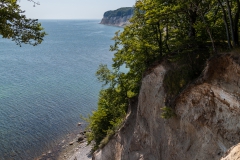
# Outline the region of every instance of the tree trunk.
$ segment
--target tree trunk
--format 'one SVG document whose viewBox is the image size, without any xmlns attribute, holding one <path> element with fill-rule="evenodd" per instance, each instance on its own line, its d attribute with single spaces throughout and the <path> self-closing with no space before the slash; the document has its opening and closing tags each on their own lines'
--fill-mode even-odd
<svg viewBox="0 0 240 160">
<path fill-rule="evenodd" d="M 160 28 L 160 22 L 158 22 L 157 25 L 157 34 L 159 49 L 160 53 L 160 57 L 162 57 L 163 53 L 162 52 L 162 34 Z M 159 33 L 159 38 L 158 36 Z"/>
<path fill-rule="evenodd" d="M 234 19 L 234 37 L 236 45 L 240 46 L 239 45 L 239 25 L 238 27 L 239 20 L 240 8 L 240 4 L 239 0 L 236 0 L 237 4 L 237 8 L 236 13 Z"/>
<path fill-rule="evenodd" d="M 221 2 L 219 1 L 221 0 L 218 0 L 218 2 L 221 7 L 223 14 L 223 18 L 226 31 L 227 38 L 228 44 L 229 49 L 232 49 L 231 41 L 230 38 L 229 29 L 227 21 L 227 17 L 226 12 Z"/>
<path fill-rule="evenodd" d="M 209 28 L 204 16 L 202 11 L 202 7 L 200 5 L 200 11 L 201 17 L 206 26 L 207 34 L 208 32 L 212 45 L 213 51 L 216 55 L 217 53 L 217 52 L 214 41 L 212 34 Z"/>
<path fill-rule="evenodd" d="M 206 26 L 206 29 L 212 44 L 212 48 L 214 53 L 217 54 L 217 52 L 214 41 L 212 34 L 208 25 L 205 19 L 203 12 L 202 6 L 198 4 L 200 3 L 199 2 L 197 3 L 193 3 L 194 5 L 197 9 L 200 14 L 201 17 Z"/>
<path fill-rule="evenodd" d="M 236 45 L 236 41 L 234 35 L 234 30 L 233 21 L 232 17 L 231 8 L 229 4 L 229 0 L 226 0 L 227 7 L 229 20 L 230 24 L 231 37 L 232 37 L 233 44 L 234 48 Z"/>
<path fill-rule="evenodd" d="M 166 46 L 169 53 L 170 51 L 168 44 L 169 36 L 168 25 L 167 23 L 166 30 L 166 38 L 165 42 L 166 40 Z"/>
<path fill-rule="evenodd" d="M 194 11 L 190 9 L 189 10 L 189 20 L 190 24 L 189 29 L 189 35 L 188 33 L 189 38 L 195 38 L 196 34 L 196 29 L 195 31 L 194 25 L 196 21 L 197 17 L 197 13 L 195 9 Z"/>
</svg>

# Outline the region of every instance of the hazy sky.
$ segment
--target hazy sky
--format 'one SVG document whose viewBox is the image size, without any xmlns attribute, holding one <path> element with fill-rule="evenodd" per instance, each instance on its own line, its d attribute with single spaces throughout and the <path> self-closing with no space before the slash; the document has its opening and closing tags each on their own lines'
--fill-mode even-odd
<svg viewBox="0 0 240 160">
<path fill-rule="evenodd" d="M 35 0 L 41 4 L 34 7 L 33 8 L 33 3 L 30 2 L 26 0 L 20 0 L 19 5 L 20 3 L 21 9 L 26 11 L 25 14 L 26 14 L 28 18 L 45 19 L 101 19 L 103 16 L 104 12 L 110 10 L 114 10 L 121 7 L 131 7 L 135 4 L 135 0 Z"/>
</svg>

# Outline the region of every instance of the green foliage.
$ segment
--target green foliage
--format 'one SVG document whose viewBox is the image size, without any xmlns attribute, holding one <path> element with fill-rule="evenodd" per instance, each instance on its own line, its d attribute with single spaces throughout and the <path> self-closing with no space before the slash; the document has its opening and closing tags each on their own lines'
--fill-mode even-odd
<svg viewBox="0 0 240 160">
<path fill-rule="evenodd" d="M 164 78 L 164 85 L 169 98 L 171 99 L 172 98 L 179 94 L 184 87 L 191 82 L 200 75 L 205 65 L 206 60 L 210 57 L 211 53 L 209 50 L 209 44 L 205 43 L 203 44 L 200 42 L 194 43 L 196 42 L 187 42 L 186 40 L 186 44 L 187 43 L 192 46 L 192 47 L 188 49 L 186 47 L 181 53 L 177 53 L 172 55 L 168 55 L 167 58 L 170 62 L 172 66 L 170 70 L 167 73 Z"/>
<path fill-rule="evenodd" d="M 89 117 L 88 122 L 89 122 L 89 126 L 88 126 L 91 131 L 87 135 L 88 141 L 89 143 L 94 140 L 96 144 L 95 147 L 96 149 L 98 146 L 104 138 L 108 135 L 109 138 L 110 132 L 112 136 L 112 134 L 115 130 L 121 123 L 126 114 L 127 104 L 128 104 L 128 100 L 126 96 L 120 86 L 116 87 L 118 88 L 112 87 L 110 87 L 106 89 L 102 89 L 99 96 L 98 108 L 97 111 L 94 111 L 93 114 Z"/>
<path fill-rule="evenodd" d="M 133 15 L 134 8 L 132 7 L 122 7 L 124 8 L 119 8 L 119 9 L 112 11 L 108 11 L 104 13 L 104 17 L 109 17 L 107 18 L 112 17 L 122 16 L 120 17 L 126 16 Z"/>
<path fill-rule="evenodd" d="M 0 3 L 0 34 L 3 38 L 7 38 L 11 39 L 16 42 L 17 45 L 21 45 L 22 43 L 29 44 L 34 46 L 41 43 L 43 40 L 43 38 L 46 34 L 43 30 L 40 23 L 38 23 L 38 20 L 34 19 L 29 19 L 24 15 L 24 11 L 21 10 L 19 5 L 17 4 L 17 0 L 1 0 Z"/>
<path fill-rule="evenodd" d="M 161 117 L 165 119 L 170 119 L 171 117 L 176 116 L 176 115 L 173 109 L 169 107 L 166 107 L 166 106 L 162 108 L 161 107 L 162 111 Z"/>
<path fill-rule="evenodd" d="M 166 87 L 168 94 L 174 95 L 178 95 L 176 94 L 180 93 L 181 89 L 190 81 L 190 78 L 188 68 L 182 68 L 180 69 L 172 70 L 168 72 L 164 79 L 164 84 L 166 85 L 165 89 Z"/>
<path fill-rule="evenodd" d="M 100 142 L 99 147 L 99 148 L 103 148 L 109 141 L 111 138 L 115 133 L 113 130 L 110 130 L 104 139 Z"/>
<path fill-rule="evenodd" d="M 101 65 L 97 73 L 97 77 L 103 84 L 103 88 L 99 96 L 98 109 L 89 118 L 89 128 L 91 131 L 88 135 L 89 142 L 94 140 L 96 143 L 96 149 L 99 145 L 104 146 L 108 141 L 121 123 L 126 113 L 129 98 L 136 96 L 139 92 L 141 81 L 145 71 L 154 63 L 164 60 L 169 62 L 172 67 L 165 77 L 164 82 L 165 88 L 167 92 L 166 105 L 171 106 L 173 99 L 180 93 L 182 89 L 194 79 L 199 76 L 207 59 L 220 48 L 230 48 L 238 44 L 239 28 L 239 21 L 240 5 L 239 0 L 231 1 L 233 3 L 224 3 L 230 0 L 219 0 L 215 1 L 211 0 L 200 1 L 194 0 L 137 0 L 134 9 L 134 14 L 130 21 L 132 23 L 125 27 L 123 32 L 117 32 L 113 39 L 116 42 L 109 49 L 114 52 L 112 68 L 108 69 L 106 65 Z M 173 108 L 168 107 L 164 107 L 162 117 L 167 119 L 175 115 Z M 104 16 L 120 16 L 125 15 L 121 12 L 118 11 L 114 12 L 106 12 Z M 121 72 L 122 66 L 128 67 L 128 72 Z"/>
</svg>

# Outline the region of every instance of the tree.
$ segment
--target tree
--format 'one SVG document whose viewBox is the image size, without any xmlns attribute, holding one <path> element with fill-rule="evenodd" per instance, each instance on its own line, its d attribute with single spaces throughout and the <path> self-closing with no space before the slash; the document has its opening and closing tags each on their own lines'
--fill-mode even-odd
<svg viewBox="0 0 240 160">
<path fill-rule="evenodd" d="M 3 38 L 13 39 L 12 40 L 16 42 L 16 44 L 21 46 L 22 43 L 29 44 L 34 46 L 39 44 L 43 41 L 43 37 L 47 34 L 43 31 L 43 29 L 41 25 L 38 21 L 37 19 L 28 19 L 24 14 L 25 11 L 22 11 L 17 3 L 17 0 L 0 0 L 0 36 L 1 34 Z M 28 0 L 34 3 L 34 5 L 39 4 L 34 1 L 30 0 Z"/>
<path fill-rule="evenodd" d="M 174 99 L 182 90 L 185 86 L 200 75 L 207 60 L 212 53 L 217 53 L 217 50 L 226 49 L 228 44 L 229 49 L 239 46 L 239 24 L 240 4 L 239 0 L 187 0 L 137 0 L 134 9 L 134 14 L 130 21 L 131 23 L 125 27 L 123 32 L 117 32 L 113 40 L 116 42 L 109 49 L 115 53 L 111 70 L 102 64 L 97 72 L 98 79 L 108 87 L 100 92 L 98 108 L 88 119 L 90 123 L 89 128 L 91 132 L 88 137 L 89 142 L 93 140 L 96 142 L 96 147 L 104 141 L 104 137 L 108 136 L 121 121 L 122 117 L 126 114 L 129 99 L 137 95 L 141 86 L 141 80 L 145 73 L 152 65 L 163 61 L 169 63 L 170 69 L 165 76 L 164 81 L 164 88 L 167 93 L 165 104 L 169 107 L 163 107 L 165 118 L 169 118 L 173 115 L 172 108 Z M 122 67 L 128 68 L 128 72 L 124 73 L 120 72 Z"/>
</svg>

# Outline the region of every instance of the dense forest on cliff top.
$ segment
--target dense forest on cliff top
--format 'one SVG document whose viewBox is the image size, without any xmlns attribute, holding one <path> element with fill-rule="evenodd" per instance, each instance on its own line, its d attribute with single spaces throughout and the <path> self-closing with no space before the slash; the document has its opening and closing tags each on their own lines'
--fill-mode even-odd
<svg viewBox="0 0 240 160">
<path fill-rule="evenodd" d="M 110 11 L 105 12 L 104 15 L 105 18 L 114 17 L 119 17 L 120 15 L 120 17 L 132 15 L 134 11 L 134 8 L 132 7 L 123 7 L 116 10 Z"/>
<path fill-rule="evenodd" d="M 94 111 L 92 115 L 88 117 L 89 125 L 88 142 L 95 141 L 95 149 L 104 145 L 120 125 L 126 114 L 129 99 L 137 95 L 139 91 L 142 77 L 149 67 L 164 60 L 172 64 L 172 68 L 168 73 L 164 81 L 166 90 L 168 91 L 168 97 L 166 102 L 166 106 L 162 106 L 166 112 L 161 116 L 164 118 L 170 118 L 174 113 L 174 106 L 171 100 L 180 93 L 182 89 L 194 79 L 200 75 L 206 61 L 209 57 L 217 54 L 223 51 L 230 50 L 239 47 L 239 24 L 240 0 L 208 0 L 204 1 L 198 0 L 138 0 L 135 5 L 134 15 L 130 21 L 131 24 L 125 27 L 123 32 L 117 32 L 113 39 L 116 43 L 109 48 L 114 54 L 112 68 L 108 69 L 106 65 L 101 65 L 96 73 L 99 81 L 103 82 L 103 88 L 99 95 L 98 109 Z M 121 66 L 126 66 L 129 70 L 127 73 L 121 72 Z"/>
</svg>

